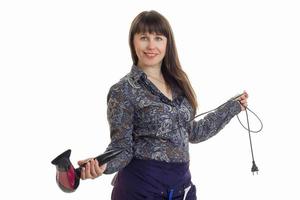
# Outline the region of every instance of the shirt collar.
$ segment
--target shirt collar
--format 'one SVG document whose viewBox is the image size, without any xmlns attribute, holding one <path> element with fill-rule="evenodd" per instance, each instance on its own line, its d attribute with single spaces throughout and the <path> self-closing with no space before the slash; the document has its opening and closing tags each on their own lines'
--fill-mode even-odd
<svg viewBox="0 0 300 200">
<path fill-rule="evenodd" d="M 141 78 L 142 78 L 146 79 L 147 75 L 137 66 L 133 64 L 129 75 L 132 81 L 136 82 L 135 83 Z"/>
<path fill-rule="evenodd" d="M 143 70 L 137 66 L 138 65 L 133 64 L 130 71 L 129 76 L 130 80 L 134 82 L 133 84 L 136 85 L 138 80 L 140 80 L 145 81 L 147 78 L 147 76 L 145 72 L 143 72 Z M 177 86 L 175 85 L 171 85 L 172 90 L 174 99 L 179 97 L 183 97 L 183 93 L 181 89 Z"/>
</svg>

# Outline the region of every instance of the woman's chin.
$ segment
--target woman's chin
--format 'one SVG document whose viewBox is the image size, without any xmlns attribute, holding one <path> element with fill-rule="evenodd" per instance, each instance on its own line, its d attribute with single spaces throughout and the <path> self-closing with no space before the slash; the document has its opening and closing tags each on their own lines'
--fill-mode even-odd
<svg viewBox="0 0 300 200">
<path fill-rule="evenodd" d="M 144 64 L 142 65 L 147 66 L 156 66 L 161 65 L 161 61 L 153 60 L 148 60 L 142 63 Z"/>
</svg>

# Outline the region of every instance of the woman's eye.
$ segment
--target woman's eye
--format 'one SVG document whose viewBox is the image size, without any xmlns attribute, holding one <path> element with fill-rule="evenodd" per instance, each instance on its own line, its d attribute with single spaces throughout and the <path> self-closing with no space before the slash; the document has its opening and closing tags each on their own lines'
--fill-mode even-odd
<svg viewBox="0 0 300 200">
<path fill-rule="evenodd" d="M 142 36 L 140 39 L 143 40 L 147 40 L 147 37 Z"/>
<path fill-rule="evenodd" d="M 162 41 L 163 39 L 160 37 L 156 37 L 157 42 L 158 41 Z"/>
</svg>

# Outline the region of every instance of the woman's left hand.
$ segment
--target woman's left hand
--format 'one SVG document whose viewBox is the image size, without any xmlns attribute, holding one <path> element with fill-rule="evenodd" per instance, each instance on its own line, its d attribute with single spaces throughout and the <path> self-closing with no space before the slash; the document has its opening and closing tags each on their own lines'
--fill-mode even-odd
<svg viewBox="0 0 300 200">
<path fill-rule="evenodd" d="M 241 96 L 237 99 L 239 102 L 241 106 L 241 110 L 244 111 L 248 105 L 247 100 L 249 96 L 247 92 L 246 93 L 245 89 L 242 95 L 243 96 Z"/>
</svg>

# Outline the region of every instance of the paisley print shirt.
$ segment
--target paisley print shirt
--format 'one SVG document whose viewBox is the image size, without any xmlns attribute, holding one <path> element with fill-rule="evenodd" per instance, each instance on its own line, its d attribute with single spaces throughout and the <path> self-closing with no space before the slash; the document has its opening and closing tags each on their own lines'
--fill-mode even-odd
<svg viewBox="0 0 300 200">
<path fill-rule="evenodd" d="M 168 162 L 189 162 L 189 143 L 198 143 L 204 141 L 218 133 L 233 117 L 241 111 L 241 107 L 238 101 L 234 100 L 230 100 L 213 112 L 208 114 L 202 119 L 198 121 L 194 120 L 187 122 L 193 118 L 193 111 L 190 104 L 178 87 L 172 85 L 172 100 L 169 99 L 148 79 L 146 74 L 137 66 L 133 65 L 129 74 L 128 74 L 110 88 L 107 98 L 107 116 L 110 127 L 110 133 L 111 141 L 106 150 L 117 148 L 122 148 L 125 150 L 114 159 L 107 163 L 107 167 L 104 173 L 109 174 L 116 172 L 123 168 L 130 162 L 133 157 L 141 159 L 150 159 Z"/>
</svg>

